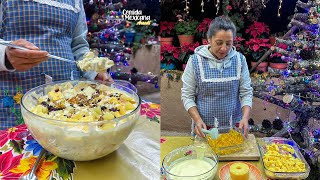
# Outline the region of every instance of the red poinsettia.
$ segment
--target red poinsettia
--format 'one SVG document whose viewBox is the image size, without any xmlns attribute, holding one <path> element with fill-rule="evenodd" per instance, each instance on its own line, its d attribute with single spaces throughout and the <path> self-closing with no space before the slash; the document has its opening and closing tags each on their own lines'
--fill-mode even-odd
<svg viewBox="0 0 320 180">
<path fill-rule="evenodd" d="M 172 45 L 164 44 L 165 45 L 161 45 L 160 61 L 167 60 L 172 60 L 172 61 L 176 59 L 178 59 L 179 55 L 180 52 L 178 48 Z"/>
<path fill-rule="evenodd" d="M 282 55 L 281 53 L 275 52 L 276 53 L 272 53 L 270 56 L 270 58 L 279 57 L 283 56 Z M 281 43 L 278 45 L 276 46 L 278 47 L 285 50 L 287 49 L 287 45 L 282 43 Z"/>
<path fill-rule="evenodd" d="M 197 31 L 201 37 L 202 38 L 206 38 L 206 34 L 210 25 L 210 24 L 212 20 L 213 19 L 208 18 L 204 18 L 203 20 L 196 28 Z"/>
<path fill-rule="evenodd" d="M 246 29 L 245 33 L 249 33 L 253 38 L 255 38 L 263 34 L 264 33 L 268 35 L 269 35 L 270 30 L 268 26 L 265 23 L 261 22 L 254 21 L 254 23 L 247 28 L 249 29 Z"/>
<path fill-rule="evenodd" d="M 245 39 L 241 37 L 237 36 L 236 36 L 234 40 L 234 46 L 235 46 L 237 51 L 244 52 L 245 51 L 244 42 L 243 42 Z"/>
<path fill-rule="evenodd" d="M 245 46 L 248 48 L 247 50 L 253 58 L 254 61 L 257 61 L 271 46 L 270 42 L 269 44 L 269 39 L 257 38 L 252 38 L 245 42 Z"/>
<path fill-rule="evenodd" d="M 1 147 L 5 144 L 10 140 L 20 140 L 24 137 L 20 135 L 22 134 L 21 133 L 26 131 L 27 129 L 26 125 L 24 124 L 19 126 L 18 126 L 7 129 L 3 131 L 0 131 L 0 147 Z"/>
<path fill-rule="evenodd" d="M 245 42 L 247 43 L 245 43 L 248 48 L 253 51 L 255 52 L 259 51 L 258 52 L 264 51 L 265 48 L 270 48 L 271 46 L 270 42 L 269 44 L 269 39 L 256 38 L 251 38 L 253 39 L 248 39 L 250 40 Z"/>
<path fill-rule="evenodd" d="M 231 5 L 227 5 L 226 8 L 228 11 L 232 10 L 232 6 Z"/>
<path fill-rule="evenodd" d="M 174 36 L 174 30 L 173 32 L 175 24 L 174 22 L 161 21 L 160 24 L 160 32 L 159 32 L 161 37 L 170 37 Z"/>
<path fill-rule="evenodd" d="M 20 159 L 22 158 L 23 154 L 13 157 L 13 153 L 12 150 L 6 152 L 0 156 L 0 175 L 1 179 L 5 180 L 14 179 L 18 179 L 22 174 L 23 173 L 17 174 L 9 171 L 19 165 Z"/>
<path fill-rule="evenodd" d="M 183 64 L 187 64 L 187 62 L 189 59 L 190 55 L 194 54 L 195 47 L 196 49 L 199 45 L 199 44 L 197 41 L 196 43 L 190 44 L 185 44 L 181 46 L 181 51 L 179 53 L 179 58 L 178 58 L 181 63 Z"/>
</svg>

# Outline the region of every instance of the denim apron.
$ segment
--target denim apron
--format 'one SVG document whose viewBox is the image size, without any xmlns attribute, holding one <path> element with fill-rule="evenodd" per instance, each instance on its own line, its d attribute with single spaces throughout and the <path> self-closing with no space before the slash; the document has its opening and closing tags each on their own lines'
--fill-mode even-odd
<svg viewBox="0 0 320 180">
<path fill-rule="evenodd" d="M 8 41 L 12 41 L 20 39 L 25 39 L 34 44 L 42 50 L 49 52 L 50 54 L 73 60 L 74 58 L 71 47 L 73 33 L 77 23 L 80 9 L 80 0 L 61 0 L 57 1 L 51 0 L 1 0 L 3 16 L 3 20 L 1 25 L 0 38 Z M 71 73 L 76 71 L 76 64 L 70 63 L 50 58 L 46 61 L 24 72 L 12 72 L 0 71 L 0 129 L 4 129 L 15 125 L 21 120 L 20 105 L 12 98 L 19 92 L 22 94 L 34 87 L 41 85 L 45 83 L 45 77 L 52 77 L 53 81 L 67 80 L 71 78 Z"/>
<path fill-rule="evenodd" d="M 211 66 L 208 59 L 197 55 L 192 56 L 192 61 L 196 76 L 196 86 L 197 86 L 195 99 L 198 111 L 204 123 L 208 126 L 214 127 L 214 116 L 218 119 L 220 128 L 225 128 L 230 127 L 230 118 L 232 114 L 232 125 L 235 126 L 236 122 L 240 121 L 242 116 L 240 100 L 239 95 L 239 90 L 241 70 L 241 61 L 240 54 L 237 52 L 235 56 L 231 57 L 231 60 L 224 63 L 221 70 Z M 194 135 L 194 128 L 195 126 L 194 121 L 192 121 L 192 135 Z"/>
</svg>

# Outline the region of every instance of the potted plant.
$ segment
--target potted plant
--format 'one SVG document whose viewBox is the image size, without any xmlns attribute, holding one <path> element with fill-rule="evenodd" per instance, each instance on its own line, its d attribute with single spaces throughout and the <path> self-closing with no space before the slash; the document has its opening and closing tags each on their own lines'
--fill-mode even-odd
<svg viewBox="0 0 320 180">
<path fill-rule="evenodd" d="M 287 64 L 286 57 L 280 53 L 275 52 L 277 53 L 272 53 L 269 58 L 269 65 L 271 68 L 283 70 L 287 69 Z M 281 43 L 277 46 L 282 49 L 287 49 L 287 45 Z"/>
<path fill-rule="evenodd" d="M 178 48 L 168 44 L 163 44 L 165 45 L 161 45 L 160 58 L 160 69 L 175 70 L 179 55 L 179 50 Z"/>
<path fill-rule="evenodd" d="M 194 54 L 194 52 L 195 48 L 199 46 L 199 44 L 197 41 L 196 43 L 190 44 L 186 44 L 182 46 L 181 47 L 181 51 L 180 51 L 178 59 L 181 65 L 182 69 L 183 70 L 184 70 L 189 59 L 190 55 Z"/>
<path fill-rule="evenodd" d="M 248 27 L 245 32 L 251 37 L 248 41 L 245 42 L 245 45 L 247 48 L 246 54 L 251 56 L 251 65 L 254 66 L 259 59 L 268 51 L 271 46 L 270 42 L 269 41 L 269 31 L 270 31 L 269 27 L 265 24 L 261 22 L 254 21 L 254 23 Z M 265 61 L 260 63 L 256 69 L 256 70 L 260 70 L 264 72 L 267 71 L 268 62 Z"/>
<path fill-rule="evenodd" d="M 159 33 L 160 37 L 160 41 L 161 45 L 168 44 L 168 45 L 172 45 L 173 38 L 174 34 L 174 27 L 175 23 L 173 22 L 161 21 L 160 24 L 160 31 Z"/>
<path fill-rule="evenodd" d="M 174 28 L 177 34 L 179 39 L 180 45 L 186 44 L 190 44 L 193 43 L 194 39 L 194 35 L 196 34 L 196 28 L 198 24 L 198 22 L 194 20 L 185 21 L 183 20 L 176 23 Z"/>
<path fill-rule="evenodd" d="M 207 36 L 207 32 L 209 27 L 212 20 L 213 19 L 207 18 L 205 18 L 197 27 L 196 29 L 199 37 L 202 39 L 202 44 L 208 44 Z"/>
<path fill-rule="evenodd" d="M 125 42 L 128 43 L 132 43 L 134 41 L 134 37 L 136 32 L 134 28 L 133 29 L 134 25 L 132 23 L 130 26 L 125 28 L 125 33 L 124 33 L 125 35 L 125 39 L 126 37 Z"/>
<path fill-rule="evenodd" d="M 245 42 L 245 46 L 247 47 L 247 54 L 250 54 L 251 60 L 251 66 L 253 67 L 260 58 L 268 51 L 271 46 L 270 42 L 269 44 L 269 39 L 257 38 L 252 38 Z M 267 70 L 268 62 L 264 61 L 265 62 L 261 62 L 256 69 L 256 70 L 260 70 L 264 72 L 268 71 Z"/>
<path fill-rule="evenodd" d="M 143 39 L 145 36 L 146 31 L 145 33 L 146 29 L 147 30 L 146 26 L 142 25 L 137 25 L 134 21 L 133 24 L 133 28 L 135 31 L 136 32 L 134 38 L 134 42 L 136 43 L 140 43 L 141 39 Z"/>
</svg>

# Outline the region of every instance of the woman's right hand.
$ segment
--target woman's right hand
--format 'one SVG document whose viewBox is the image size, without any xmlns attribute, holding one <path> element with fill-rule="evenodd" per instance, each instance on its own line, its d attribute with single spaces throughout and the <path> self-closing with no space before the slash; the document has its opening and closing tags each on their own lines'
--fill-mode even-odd
<svg viewBox="0 0 320 180">
<path fill-rule="evenodd" d="M 195 128 L 194 130 L 197 135 L 204 138 L 205 136 L 205 135 L 202 131 L 202 129 L 206 129 L 207 130 L 206 124 L 200 119 L 201 120 L 196 121 L 195 124 Z"/>
<path fill-rule="evenodd" d="M 18 39 L 20 40 L 13 41 L 12 44 L 13 44 L 25 47 L 31 50 L 21 50 L 9 47 L 7 47 L 5 51 L 7 60 L 9 61 L 13 68 L 17 70 L 18 71 L 26 71 L 48 59 L 47 54 L 48 56 L 48 52 L 44 51 L 40 51 L 38 47 L 37 47 L 33 44 L 23 39 Z"/>
</svg>

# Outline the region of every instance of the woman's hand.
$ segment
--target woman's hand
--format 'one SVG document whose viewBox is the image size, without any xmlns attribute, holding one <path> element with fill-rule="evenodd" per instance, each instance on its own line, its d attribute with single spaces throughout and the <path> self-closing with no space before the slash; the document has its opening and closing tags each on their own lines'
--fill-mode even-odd
<svg viewBox="0 0 320 180">
<path fill-rule="evenodd" d="M 114 81 L 112 77 L 111 78 L 110 74 L 104 73 L 98 73 L 95 79 L 96 80 L 102 83 L 102 84 L 109 85 L 113 83 Z"/>
<path fill-rule="evenodd" d="M 205 136 L 203 132 L 202 133 L 202 129 L 207 129 L 206 125 L 201 119 L 196 122 L 195 123 L 195 129 L 194 130 L 197 135 L 204 138 Z"/>
<path fill-rule="evenodd" d="M 245 137 L 247 138 L 248 136 L 248 132 L 249 128 L 248 119 L 243 118 L 239 123 L 239 128 L 241 131 L 242 132 L 243 132 Z"/>
<path fill-rule="evenodd" d="M 13 68 L 17 70 L 18 71 L 26 71 L 48 59 L 47 54 L 48 56 L 48 52 L 44 51 L 40 51 L 38 47 L 37 47 L 33 44 L 23 39 L 18 39 L 20 40 L 13 41 L 12 44 L 13 44 L 25 47 L 31 50 L 21 50 L 9 47 L 7 47 L 5 51 L 6 55 L 6 61 L 9 61 L 9 64 L 13 67 L 6 67 L 9 68 Z"/>
</svg>

